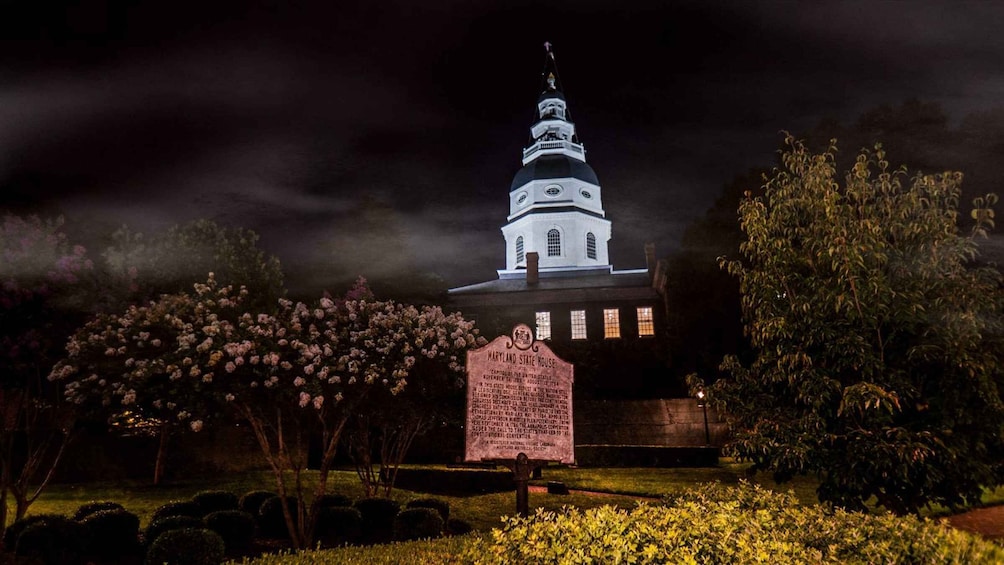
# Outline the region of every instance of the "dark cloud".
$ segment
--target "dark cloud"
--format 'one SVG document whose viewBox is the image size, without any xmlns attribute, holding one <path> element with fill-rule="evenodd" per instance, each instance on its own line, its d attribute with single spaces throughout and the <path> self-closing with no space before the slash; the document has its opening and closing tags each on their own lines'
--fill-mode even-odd
<svg viewBox="0 0 1004 565">
<path fill-rule="evenodd" d="M 803 131 L 826 116 L 851 121 L 864 109 L 913 97 L 942 103 L 953 120 L 996 107 L 1004 91 L 1003 9 L 992 3 L 857 3 L 600 2 L 358 2 L 297 1 L 137 2 L 87 0 L 64 6 L 54 3 L 3 3 L 0 8 L 0 209 L 58 212 L 99 225 L 134 224 L 141 232 L 200 217 L 251 228 L 302 280 L 289 283 L 314 288 L 350 270 L 376 276 L 415 271 L 436 272 L 453 286 L 489 279 L 501 265 L 508 186 L 525 143 L 540 82 L 544 40 L 554 43 L 572 116 L 604 188 L 604 204 L 614 224 L 613 260 L 618 269 L 643 266 L 642 244 L 653 239 L 664 253 L 674 248 L 688 222 L 701 215 L 735 174 L 773 161 L 779 130 Z"/>
</svg>

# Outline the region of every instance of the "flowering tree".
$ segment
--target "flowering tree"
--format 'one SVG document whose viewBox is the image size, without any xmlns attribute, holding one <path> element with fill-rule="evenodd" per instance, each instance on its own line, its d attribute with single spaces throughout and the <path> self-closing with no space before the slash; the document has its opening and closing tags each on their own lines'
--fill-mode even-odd
<svg viewBox="0 0 1004 565">
<path fill-rule="evenodd" d="M 144 308 L 131 308 L 124 315 L 96 321 L 74 337 L 67 348 L 68 357 L 55 368 L 49 378 L 66 382 L 66 397 L 74 403 L 103 402 L 147 406 L 160 411 L 165 420 L 183 422 L 196 431 L 213 418 L 218 407 L 225 407 L 248 423 L 274 475 L 279 496 L 306 499 L 307 492 L 301 478 L 307 463 L 309 437 L 321 437 L 322 455 L 313 505 L 282 509 L 295 547 L 309 547 L 319 509 L 316 503 L 326 491 L 327 480 L 341 436 L 351 418 L 366 406 L 366 397 L 385 391 L 393 396 L 405 390 L 418 356 L 447 359 L 455 348 L 440 348 L 438 341 L 427 344 L 416 341 L 429 325 L 443 321 L 439 312 L 388 302 L 322 299 L 310 306 L 281 299 L 277 312 L 253 314 L 243 311 L 248 291 L 218 286 L 212 277 L 206 284 L 195 285 L 195 295 L 165 296 Z M 456 336 L 455 345 L 477 342 L 470 327 Z"/>
<path fill-rule="evenodd" d="M 67 407 L 55 402 L 43 377 L 59 355 L 59 348 L 64 338 L 85 316 L 93 290 L 91 274 L 93 265 L 82 246 L 70 244 L 61 229 L 63 219 L 44 221 L 37 217 L 25 218 L 7 215 L 0 227 L 0 379 L 0 531 L 6 523 L 8 494 L 14 498 L 16 518 L 21 518 L 49 481 L 71 436 L 73 414 Z"/>
</svg>

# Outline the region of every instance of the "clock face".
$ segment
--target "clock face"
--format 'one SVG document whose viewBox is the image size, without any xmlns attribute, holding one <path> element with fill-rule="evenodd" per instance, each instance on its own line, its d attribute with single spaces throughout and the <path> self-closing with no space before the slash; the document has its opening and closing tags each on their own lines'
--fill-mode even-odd
<svg viewBox="0 0 1004 565">
<path fill-rule="evenodd" d="M 528 194 L 525 192 L 518 194 L 516 203 L 520 206 L 524 205 L 527 202 Z"/>
<path fill-rule="evenodd" d="M 553 185 L 549 185 L 544 188 L 544 194 L 549 197 L 556 197 L 561 194 L 563 190 L 560 185 L 555 184 Z"/>
</svg>

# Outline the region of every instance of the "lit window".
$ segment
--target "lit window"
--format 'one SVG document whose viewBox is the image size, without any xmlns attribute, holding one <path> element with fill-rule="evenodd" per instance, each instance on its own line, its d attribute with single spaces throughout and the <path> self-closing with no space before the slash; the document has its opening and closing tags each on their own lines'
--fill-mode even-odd
<svg viewBox="0 0 1004 565">
<path fill-rule="evenodd" d="M 561 256 L 561 239 L 560 232 L 556 229 L 550 229 L 547 234 L 547 246 L 548 256 Z"/>
<path fill-rule="evenodd" d="M 571 336 L 573 340 L 583 340 L 587 339 L 586 320 L 586 314 L 584 310 L 571 310 Z"/>
<path fill-rule="evenodd" d="M 523 263 L 525 259 L 524 248 L 524 241 L 522 236 L 518 236 L 516 240 L 515 246 L 516 256 L 516 263 L 518 264 Z"/>
<path fill-rule="evenodd" d="M 604 338 L 620 338 L 619 310 L 615 308 L 613 309 L 604 309 Z"/>
<path fill-rule="evenodd" d="M 537 326 L 536 337 L 537 340 L 545 340 L 551 338 L 551 325 L 550 312 L 545 311 L 543 312 L 536 312 L 536 328 Z"/>
<path fill-rule="evenodd" d="M 637 307 L 638 332 L 639 336 L 654 336 L 655 332 L 653 316 L 653 311 L 651 307 Z"/>
<path fill-rule="evenodd" d="M 596 248 L 596 239 L 593 233 L 590 232 L 586 234 L 586 251 L 588 259 L 597 259 Z"/>
</svg>

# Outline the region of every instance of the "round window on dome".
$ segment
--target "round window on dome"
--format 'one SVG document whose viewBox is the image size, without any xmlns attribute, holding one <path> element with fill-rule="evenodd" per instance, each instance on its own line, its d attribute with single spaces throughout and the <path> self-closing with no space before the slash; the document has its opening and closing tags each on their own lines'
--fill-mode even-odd
<svg viewBox="0 0 1004 565">
<path fill-rule="evenodd" d="M 527 202 L 528 194 L 525 192 L 519 194 L 516 201 L 517 205 L 523 205 Z"/>
<path fill-rule="evenodd" d="M 592 193 L 587 190 L 581 190 L 580 193 L 581 196 L 586 199 L 592 199 Z"/>
<path fill-rule="evenodd" d="M 556 197 L 561 194 L 563 189 L 560 185 L 550 185 L 544 188 L 544 194 L 549 197 Z"/>
</svg>

